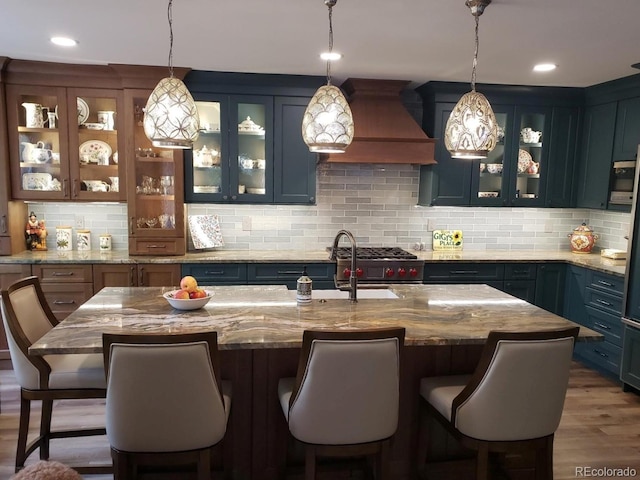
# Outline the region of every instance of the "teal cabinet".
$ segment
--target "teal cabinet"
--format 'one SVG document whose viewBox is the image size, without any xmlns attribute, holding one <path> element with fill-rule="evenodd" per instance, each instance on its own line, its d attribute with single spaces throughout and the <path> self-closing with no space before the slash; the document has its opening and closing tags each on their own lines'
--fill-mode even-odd
<svg viewBox="0 0 640 480">
<path fill-rule="evenodd" d="M 577 191 L 576 206 L 584 208 L 605 209 L 608 203 L 609 187 L 609 179 L 612 166 L 612 154 L 614 141 L 617 106 L 615 102 L 586 107 L 582 131 L 581 152 L 576 185 Z"/>
<path fill-rule="evenodd" d="M 626 324 L 624 327 L 624 333 L 623 350 L 620 377 L 623 382 L 623 387 L 625 391 L 630 390 L 630 386 L 640 391 L 640 328 Z"/>
<path fill-rule="evenodd" d="M 612 161 L 636 160 L 638 146 L 640 143 L 640 97 L 621 100 L 618 103 Z"/>
<path fill-rule="evenodd" d="M 558 315 L 563 315 L 564 299 L 564 292 L 566 280 L 566 265 L 562 263 L 546 263 L 548 264 L 538 265 L 536 275 L 535 305 Z"/>
<path fill-rule="evenodd" d="M 421 166 L 418 204 L 422 205 L 513 206 L 548 206 L 569 207 L 573 199 L 573 173 L 576 156 L 575 142 L 577 137 L 583 97 L 581 89 L 542 87 L 521 87 L 490 85 L 478 86 L 478 90 L 488 97 L 502 132 L 495 149 L 483 160 L 452 159 L 444 145 L 443 137 L 449 115 L 458 100 L 469 89 L 466 84 L 430 82 L 416 89 L 423 99 L 423 128 L 428 135 L 437 139 L 435 154 L 437 165 Z M 526 129 L 540 133 L 533 138 L 523 133 Z"/>
<path fill-rule="evenodd" d="M 188 275 L 195 277 L 199 285 L 247 285 L 247 265 L 243 263 L 199 263 L 197 264 L 183 264 L 181 268 L 181 273 L 183 277 Z"/>
<path fill-rule="evenodd" d="M 185 198 L 188 203 L 240 203 L 315 204 L 317 154 L 311 154 L 302 139 L 301 128 L 303 114 L 310 99 L 323 80 L 319 77 L 245 74 L 191 71 L 184 80 L 197 103 L 201 124 L 200 136 L 192 151 L 185 152 Z"/>
<path fill-rule="evenodd" d="M 318 289 L 335 289 L 334 278 L 336 271 L 336 263 L 251 263 L 247 265 L 248 275 L 248 284 L 275 285 L 284 284 L 291 290 L 295 290 L 298 278 L 302 275 L 304 269 L 306 266 L 307 274 L 311 279 L 313 283 L 311 288 Z"/>
</svg>

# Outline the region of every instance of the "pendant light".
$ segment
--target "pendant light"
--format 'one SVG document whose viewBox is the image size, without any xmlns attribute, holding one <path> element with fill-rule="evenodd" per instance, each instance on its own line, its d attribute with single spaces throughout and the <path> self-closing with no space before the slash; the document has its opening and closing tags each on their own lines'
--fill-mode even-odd
<svg viewBox="0 0 640 480">
<path fill-rule="evenodd" d="M 315 93 L 305 111 L 302 124 L 302 136 L 310 151 L 316 153 L 343 153 L 353 140 L 354 130 L 353 117 L 348 102 L 339 88 L 331 84 L 331 60 L 327 58 L 327 85 L 320 87 Z M 332 10 L 338 0 L 325 0 L 329 13 L 329 57 L 332 52 L 333 46 Z"/>
<path fill-rule="evenodd" d="M 193 98 L 184 83 L 173 75 L 173 61 L 172 57 L 173 43 L 172 16 L 172 6 L 173 0 L 169 0 L 168 9 L 168 19 L 170 35 L 169 64 L 169 70 L 170 76 L 162 79 L 153 90 L 146 104 L 143 122 L 145 134 L 152 142 L 154 147 L 189 149 L 197 139 L 199 134 L 199 121 L 198 112 Z"/>
<path fill-rule="evenodd" d="M 496 144 L 497 136 L 497 120 L 489 102 L 484 95 L 475 91 L 476 71 L 479 41 L 478 34 L 479 17 L 492 0 L 468 0 L 464 3 L 469 7 L 475 19 L 475 46 L 471 82 L 472 90 L 464 95 L 458 102 L 451 113 L 445 129 L 445 145 L 453 158 L 480 159 L 486 158 L 489 152 L 493 150 Z"/>
</svg>

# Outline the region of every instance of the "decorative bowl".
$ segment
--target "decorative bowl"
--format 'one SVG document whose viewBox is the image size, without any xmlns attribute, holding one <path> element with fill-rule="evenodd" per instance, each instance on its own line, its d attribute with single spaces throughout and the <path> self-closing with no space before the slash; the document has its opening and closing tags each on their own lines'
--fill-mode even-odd
<svg viewBox="0 0 640 480">
<path fill-rule="evenodd" d="M 503 168 L 502 164 L 493 163 L 495 164 L 487 164 L 486 167 L 488 172 L 493 174 L 497 174 L 502 173 Z"/>
<path fill-rule="evenodd" d="M 180 290 L 174 290 L 172 291 L 166 292 L 162 295 L 168 302 L 172 307 L 178 310 L 194 310 L 199 309 L 203 307 L 209 302 L 213 295 L 213 293 L 205 290 L 206 297 L 193 299 L 178 299 L 173 296 Z"/>
<path fill-rule="evenodd" d="M 103 130 L 105 126 L 103 123 L 84 123 L 83 126 L 90 130 Z"/>
</svg>

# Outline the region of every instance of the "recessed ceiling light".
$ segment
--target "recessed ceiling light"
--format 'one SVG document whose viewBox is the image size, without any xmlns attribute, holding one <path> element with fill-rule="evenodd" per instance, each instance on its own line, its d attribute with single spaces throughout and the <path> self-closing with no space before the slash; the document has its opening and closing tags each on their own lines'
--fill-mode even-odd
<svg viewBox="0 0 640 480">
<path fill-rule="evenodd" d="M 342 54 L 335 52 L 325 52 L 320 54 L 320 58 L 323 60 L 329 61 L 333 61 L 338 60 L 342 58 Z"/>
<path fill-rule="evenodd" d="M 550 63 L 540 63 L 542 64 L 538 64 L 533 67 L 533 71 L 540 72 L 548 72 L 556 69 L 557 65 Z"/>
<path fill-rule="evenodd" d="M 68 47 L 75 46 L 79 43 L 75 40 L 67 37 L 53 37 L 49 40 L 56 45 L 61 46 Z"/>
</svg>

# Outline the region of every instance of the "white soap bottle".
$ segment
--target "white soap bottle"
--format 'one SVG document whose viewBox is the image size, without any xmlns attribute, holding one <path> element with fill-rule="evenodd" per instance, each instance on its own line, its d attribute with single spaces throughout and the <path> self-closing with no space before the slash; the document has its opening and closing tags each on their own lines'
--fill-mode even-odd
<svg viewBox="0 0 640 480">
<path fill-rule="evenodd" d="M 311 278 L 307 275 L 307 271 L 306 266 L 304 266 L 302 275 L 297 281 L 297 296 L 296 296 L 298 304 L 306 304 L 312 302 L 312 282 Z"/>
</svg>

